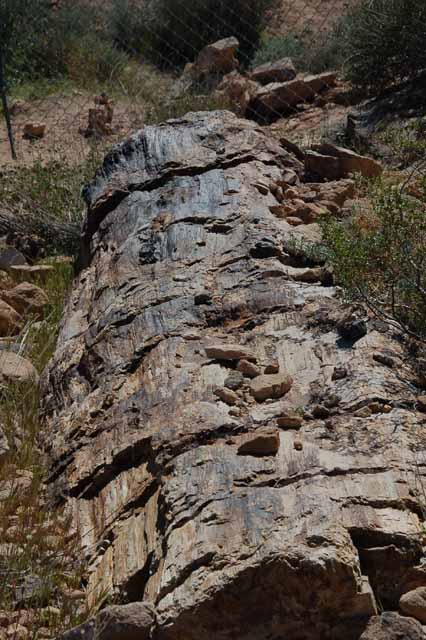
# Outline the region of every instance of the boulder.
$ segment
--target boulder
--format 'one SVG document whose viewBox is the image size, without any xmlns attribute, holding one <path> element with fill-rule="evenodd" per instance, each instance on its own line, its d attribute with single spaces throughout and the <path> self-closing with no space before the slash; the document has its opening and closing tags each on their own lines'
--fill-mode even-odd
<svg viewBox="0 0 426 640">
<path fill-rule="evenodd" d="M 0 351 L 0 381 L 3 383 L 24 383 L 31 382 L 38 383 L 38 374 L 32 363 L 27 359 L 13 352 L 5 351 Z"/>
<path fill-rule="evenodd" d="M 422 627 L 417 620 L 407 617 L 403 617 L 394 612 L 385 612 L 378 616 L 373 616 L 370 620 L 365 630 L 362 634 L 360 640 L 424 640 L 424 636 Z"/>
<path fill-rule="evenodd" d="M 20 330 L 22 326 L 22 318 L 20 314 L 4 300 L 0 300 L 0 336 L 11 336 L 17 334 Z"/>
<path fill-rule="evenodd" d="M 236 54 L 239 47 L 239 41 L 234 37 L 229 37 L 206 46 L 200 52 L 191 70 L 191 75 L 199 79 L 211 75 L 224 75 L 230 73 L 238 68 L 239 64 Z"/>
<path fill-rule="evenodd" d="M 0 291 L 0 298 L 12 307 L 21 315 L 29 314 L 34 315 L 40 320 L 43 316 L 44 309 L 49 302 L 47 294 L 39 287 L 31 283 L 23 282 L 14 287 L 13 289 L 5 291 Z"/>
<path fill-rule="evenodd" d="M 426 624 L 426 587 L 419 587 L 406 593 L 400 598 L 399 605 L 402 612 L 407 615 L 417 619 L 423 624 Z"/>
<path fill-rule="evenodd" d="M 272 83 L 282 83 L 295 79 L 297 74 L 293 61 L 289 58 L 284 58 L 275 62 L 263 64 L 253 69 L 249 76 L 253 80 L 263 85 L 266 85 Z"/>
<path fill-rule="evenodd" d="M 293 381 L 291 377 L 283 373 L 269 375 L 263 374 L 253 379 L 250 384 L 250 391 L 252 395 L 257 401 L 261 402 L 267 399 L 275 399 L 280 398 L 290 391 Z"/>
<path fill-rule="evenodd" d="M 307 151 L 304 158 L 305 172 L 311 176 L 317 176 L 322 179 L 331 180 L 339 180 L 342 176 L 342 168 L 339 159 L 333 156 L 321 154 L 315 151 Z"/>
<path fill-rule="evenodd" d="M 272 83 L 265 86 L 259 90 L 250 105 L 251 110 L 261 116 L 270 117 L 276 117 L 283 113 L 287 112 L 303 102 L 313 98 L 316 93 L 301 79 L 297 79 L 282 83 Z"/>
</svg>

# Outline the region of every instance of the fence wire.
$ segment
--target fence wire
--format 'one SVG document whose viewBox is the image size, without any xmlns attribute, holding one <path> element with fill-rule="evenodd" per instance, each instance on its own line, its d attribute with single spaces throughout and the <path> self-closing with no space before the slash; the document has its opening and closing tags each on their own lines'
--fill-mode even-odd
<svg viewBox="0 0 426 640">
<path fill-rule="evenodd" d="M 306 75 L 295 63 L 298 74 L 285 90 L 285 95 L 274 100 L 264 109 L 239 103 L 263 42 L 256 41 L 262 30 L 262 41 L 283 41 L 289 37 L 309 48 L 319 48 L 327 41 L 336 20 L 344 11 L 347 4 L 341 0 L 309 0 L 273 2 L 261 19 L 260 10 L 265 3 L 260 0 L 229 3 L 223 11 L 223 3 L 206 0 L 161 2 L 163 18 L 153 20 L 151 14 L 153 1 L 111 0 L 111 6 L 106 3 L 88 3 L 93 21 L 87 33 L 81 32 L 80 20 L 84 19 L 85 3 L 81 2 L 73 7 L 65 1 L 37 0 L 33 3 L 17 0 L 16 4 L 25 8 L 15 19 L 20 22 L 16 42 L 0 44 L 5 64 L 4 78 L 0 80 L 3 91 L 3 116 L 0 128 L 0 164 L 4 166 L 63 160 L 78 162 L 97 146 L 108 146 L 145 125 L 181 115 L 187 111 L 225 107 L 266 124 L 300 114 L 309 107 L 323 110 L 316 115 L 316 127 L 328 126 L 331 108 L 324 96 L 328 89 L 327 78 L 318 92 L 304 90 L 296 81 Z M 239 39 L 238 51 L 239 67 L 233 71 L 240 84 L 221 69 L 198 79 L 192 78 L 184 66 L 196 64 L 203 46 L 235 36 Z M 54 73 L 57 60 L 42 61 L 43 71 L 36 68 L 24 73 L 24 80 L 15 77 L 14 59 L 22 69 L 22 57 L 36 60 L 52 54 L 52 40 L 64 38 L 63 16 L 67 13 L 69 32 L 74 29 L 81 42 L 77 51 L 70 48 L 60 72 Z M 43 1 L 49 4 L 49 26 L 45 33 L 36 25 L 40 18 L 36 10 Z M 36 33 L 44 43 L 20 41 L 19 33 Z M 108 12 L 115 11 L 113 33 L 105 36 Z M 14 0 L 1 0 L 10 5 L 13 13 Z M 57 47 L 53 50 L 56 56 L 61 54 Z M 268 63 L 266 50 L 262 61 Z"/>
</svg>

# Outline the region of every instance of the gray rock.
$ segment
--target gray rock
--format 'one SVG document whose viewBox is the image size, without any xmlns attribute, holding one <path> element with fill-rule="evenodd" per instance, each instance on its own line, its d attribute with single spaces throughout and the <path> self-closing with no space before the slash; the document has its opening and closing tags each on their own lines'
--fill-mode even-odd
<svg viewBox="0 0 426 640">
<path fill-rule="evenodd" d="M 24 255 L 12 246 L 8 246 L 0 248 L 0 270 L 9 270 L 13 266 L 18 266 L 27 265 L 26 259 Z"/>
<path fill-rule="evenodd" d="M 414 619 L 407 617 L 403 617 L 394 612 L 385 612 L 380 616 L 376 616 L 372 617 L 366 629 L 361 636 L 360 640 L 424 640 L 424 636 L 422 626 Z"/>
</svg>

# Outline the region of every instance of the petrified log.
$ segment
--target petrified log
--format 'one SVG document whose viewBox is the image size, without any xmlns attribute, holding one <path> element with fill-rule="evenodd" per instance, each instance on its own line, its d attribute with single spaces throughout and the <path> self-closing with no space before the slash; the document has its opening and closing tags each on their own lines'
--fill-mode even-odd
<svg viewBox="0 0 426 640">
<path fill-rule="evenodd" d="M 114 149 L 87 190 L 88 212 L 82 244 L 81 267 L 63 320 L 57 350 L 45 377 L 45 409 L 50 426 L 51 486 L 58 500 L 69 508 L 89 564 L 90 599 L 105 590 L 115 593 L 119 602 L 150 601 L 157 609 L 151 637 L 164 640 L 358 639 L 380 604 L 396 610 L 401 594 L 426 583 L 420 532 L 422 516 L 421 480 L 424 467 L 417 460 L 420 418 L 396 340 L 370 326 L 367 334 L 352 342 L 341 337 L 335 327 L 341 304 L 333 287 L 298 280 L 294 256 L 287 255 L 291 236 L 313 238 L 319 233 L 315 224 L 293 227 L 273 214 L 278 202 L 273 194 L 285 175 L 300 171 L 300 163 L 256 125 L 225 112 L 192 114 L 156 127 L 148 127 Z M 282 393 L 256 399 L 249 391 L 257 374 L 265 376 L 264 369 L 277 371 L 293 381 Z M 279 436 L 279 449 L 255 446 L 271 433 Z M 391 355 L 398 366 L 388 368 L 372 357 L 379 352 Z M 309 405 L 323 405 L 327 419 L 313 417 Z M 296 431 L 283 418 L 300 415 Z"/>
</svg>

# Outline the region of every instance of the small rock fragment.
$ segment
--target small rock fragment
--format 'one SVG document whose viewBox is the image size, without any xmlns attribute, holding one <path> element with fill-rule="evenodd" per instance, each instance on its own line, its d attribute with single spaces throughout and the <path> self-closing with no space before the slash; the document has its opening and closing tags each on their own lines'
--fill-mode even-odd
<svg viewBox="0 0 426 640">
<path fill-rule="evenodd" d="M 31 382 L 38 383 L 39 376 L 35 368 L 29 360 L 13 352 L 7 351 L 0 352 L 0 381 L 8 383 L 20 383 Z"/>
<path fill-rule="evenodd" d="M 274 455 L 278 452 L 280 444 L 279 434 L 278 430 L 268 430 L 264 430 L 245 436 L 243 441 L 238 448 L 238 455 L 267 456 Z"/>
<path fill-rule="evenodd" d="M 221 400 L 227 404 L 231 406 L 235 405 L 239 400 L 238 396 L 235 392 L 230 389 L 226 388 L 217 388 L 214 393 Z"/>
<path fill-rule="evenodd" d="M 422 413 L 426 413 L 426 395 L 422 395 L 417 398 L 417 406 L 418 410 L 422 412 Z"/>
<path fill-rule="evenodd" d="M 257 401 L 261 402 L 267 399 L 276 399 L 281 397 L 290 391 L 293 381 L 291 377 L 283 373 L 268 375 L 263 374 L 252 380 L 250 387 L 251 394 Z"/>
<path fill-rule="evenodd" d="M 0 299 L 0 336 L 7 337 L 18 334 L 22 324 L 22 318 L 20 314 L 12 307 L 6 302 Z"/>
<path fill-rule="evenodd" d="M 46 124 L 39 122 L 28 122 L 24 127 L 23 133 L 23 137 L 27 139 L 40 139 L 44 137 L 46 129 Z"/>
<path fill-rule="evenodd" d="M 373 360 L 388 367 L 393 368 L 396 364 L 396 360 L 390 356 L 382 353 L 377 352 L 373 354 Z"/>
<path fill-rule="evenodd" d="M 242 385 L 244 382 L 244 377 L 242 373 L 238 371 L 232 371 L 225 381 L 225 387 L 226 387 L 231 390 L 235 391 L 239 389 Z"/>
<path fill-rule="evenodd" d="M 298 429 L 302 426 L 303 422 L 303 418 L 299 415 L 295 413 L 287 413 L 277 418 L 277 423 L 278 427 L 282 428 L 293 429 Z"/>
<path fill-rule="evenodd" d="M 298 440 L 295 440 L 294 443 L 294 449 L 298 451 L 302 451 L 303 449 L 303 445 L 302 441 Z"/>
<path fill-rule="evenodd" d="M 264 372 L 264 374 L 270 375 L 271 374 L 275 374 L 279 373 L 279 365 L 278 361 L 273 361 L 265 367 Z"/>
<path fill-rule="evenodd" d="M 325 406 L 320 404 L 313 407 L 312 412 L 313 417 L 317 419 L 325 419 L 329 417 L 330 413 L 329 409 Z"/>
<path fill-rule="evenodd" d="M 241 372 L 244 376 L 250 378 L 254 378 L 260 375 L 261 371 L 259 367 L 251 362 L 244 359 L 239 361 L 237 368 L 237 370 Z"/>
<path fill-rule="evenodd" d="M 402 616 L 395 612 L 385 612 L 380 616 L 375 616 L 371 617 L 365 630 L 359 640 L 424 640 L 424 636 L 421 624 L 416 620 L 412 618 Z"/>
<path fill-rule="evenodd" d="M 335 367 L 332 376 L 332 380 L 335 381 L 343 379 L 347 377 L 348 373 L 346 367 Z"/>
<path fill-rule="evenodd" d="M 354 414 L 355 417 L 366 418 L 370 417 L 372 414 L 371 410 L 370 408 L 366 406 L 367 407 L 363 407 L 357 410 Z"/>
<path fill-rule="evenodd" d="M 234 361 L 243 359 L 252 362 L 256 362 L 257 358 L 251 350 L 242 345 L 229 343 L 229 344 L 223 343 L 225 344 L 214 344 L 205 348 L 205 352 L 208 358 L 229 361 Z"/>
<path fill-rule="evenodd" d="M 340 335 L 345 339 L 349 340 L 354 341 L 358 340 L 363 337 L 367 334 L 367 323 L 365 318 L 361 318 L 357 317 L 354 313 L 350 312 L 342 317 L 337 323 L 337 329 Z"/>
</svg>

